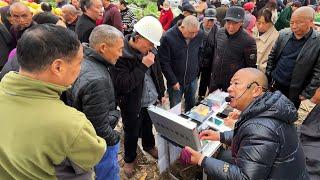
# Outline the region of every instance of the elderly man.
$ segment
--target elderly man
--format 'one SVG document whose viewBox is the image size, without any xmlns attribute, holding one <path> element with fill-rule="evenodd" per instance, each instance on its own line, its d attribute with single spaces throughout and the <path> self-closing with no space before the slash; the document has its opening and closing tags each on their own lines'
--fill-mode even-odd
<svg viewBox="0 0 320 180">
<path fill-rule="evenodd" d="M 230 80 L 234 73 L 238 70 L 245 67 L 256 67 L 256 62 L 257 54 L 256 43 L 253 37 L 252 37 L 242 28 L 245 12 L 243 8 L 236 6 L 231 6 L 227 11 L 225 19 L 226 21 L 225 27 L 218 30 L 217 35 L 215 54 L 213 61 L 211 80 L 209 90 L 211 92 L 217 89 L 221 89 L 224 91 L 226 91 L 229 85 Z"/>
<path fill-rule="evenodd" d="M 104 25 L 100 25 L 93 30 L 89 38 L 89 46 L 84 48 L 85 58 L 81 65 L 80 75 L 68 92 L 68 102 L 74 107 L 85 114 L 87 118 L 91 121 L 97 133 L 100 137 L 104 138 L 108 146 L 107 151 L 99 164 L 95 167 L 96 177 L 97 180 L 104 179 L 119 179 L 119 167 L 117 159 L 119 148 L 120 137 L 118 132 L 114 130 L 120 116 L 120 112 L 116 108 L 116 96 L 113 82 L 114 72 L 113 68 L 118 59 L 122 55 L 123 43 L 123 34 L 112 26 Z"/>
<path fill-rule="evenodd" d="M 17 3 L 13 3 L 10 7 L 10 14 L 14 23 L 13 26 L 11 26 L 10 32 L 13 38 L 13 42 L 12 43 L 14 47 L 16 46 L 18 39 L 20 39 L 21 36 L 25 30 L 37 23 L 33 22 L 32 17 L 33 15 L 29 8 L 24 4 L 20 2 L 15 2 Z"/>
<path fill-rule="evenodd" d="M 160 21 L 151 16 L 147 16 L 138 21 L 134 26 L 134 31 L 132 35 L 128 35 L 125 37 L 123 54 L 116 65 L 117 70 L 116 83 L 117 92 L 119 95 L 119 104 L 121 111 L 124 133 L 124 159 L 125 163 L 123 167 L 125 174 L 129 177 L 133 176 L 133 172 L 135 165 L 136 153 L 138 138 L 141 137 L 142 141 L 143 150 L 150 154 L 155 158 L 158 158 L 158 152 L 155 146 L 155 140 L 152 131 L 152 122 L 147 111 L 148 106 L 157 103 L 157 101 L 161 101 L 164 96 L 164 84 L 159 61 L 155 61 L 155 55 L 153 50 L 155 45 L 159 46 L 162 33 L 162 27 Z"/>
<path fill-rule="evenodd" d="M 83 13 L 78 20 L 76 24 L 75 31 L 77 34 L 80 41 L 80 42 L 84 42 L 88 43 L 89 41 L 89 37 L 93 29 L 95 28 L 96 24 L 96 20 L 103 16 L 103 10 L 102 1 L 100 0 L 81 0 L 80 3 Z"/>
<path fill-rule="evenodd" d="M 35 25 L 24 32 L 17 46 L 17 55 L 20 66 L 20 72 L 11 72 L 5 75 L 0 84 L 0 99 L 2 103 L 0 104 L 1 122 L 0 130 L 1 134 L 0 139 L 0 152 L 1 160 L 0 169 L 1 179 L 93 179 L 93 166 L 99 162 L 105 151 L 106 147 L 105 141 L 101 138 L 97 136 L 93 127 L 84 114 L 74 109 L 67 106 L 59 99 L 62 92 L 66 90 L 76 79 L 80 71 L 80 66 L 83 55 L 83 49 L 75 34 L 65 28 L 54 25 Z"/>
<path fill-rule="evenodd" d="M 61 8 L 62 12 L 62 16 L 65 21 L 67 28 L 73 31 L 75 31 L 76 24 L 78 20 L 78 12 L 76 8 L 72 5 L 70 4 L 66 4 L 68 5 L 65 5 Z"/>
<path fill-rule="evenodd" d="M 207 8 L 204 13 L 204 17 L 203 21 L 200 26 L 204 33 L 203 44 L 203 48 L 202 48 L 200 53 L 201 57 L 200 68 L 200 82 L 198 94 L 198 101 L 201 101 L 205 96 L 210 83 L 211 72 L 213 57 L 214 57 L 214 53 L 216 38 L 216 34 L 218 30 L 218 25 L 216 25 L 216 19 L 217 11 L 213 8 Z"/>
<path fill-rule="evenodd" d="M 260 70 L 253 68 L 246 68 L 238 70 L 231 80 L 228 90 L 231 99 L 230 106 L 242 112 L 241 113 L 233 131 L 226 131 L 221 133 L 210 130 L 206 130 L 200 133 L 201 140 L 212 140 L 221 142 L 231 146 L 232 158 L 231 162 L 227 162 L 213 158 L 203 156 L 198 152 L 186 146 L 186 151 L 191 152 L 191 163 L 201 165 L 207 174 L 215 179 L 308 179 L 308 175 L 306 169 L 305 159 L 302 148 L 299 142 L 294 122 L 297 118 L 297 113 L 293 103 L 278 91 L 273 93 L 269 92 L 265 92 L 268 84 L 266 76 Z"/>
<path fill-rule="evenodd" d="M 202 45 L 203 35 L 202 31 L 199 32 L 200 28 L 200 24 L 195 16 L 188 16 L 183 19 L 181 26 L 176 26 L 167 31 L 161 39 L 161 45 L 159 48 L 159 58 L 164 76 L 166 77 L 170 103 L 170 107 L 173 107 L 180 102 L 183 94 L 185 98 L 185 111 L 189 111 L 195 104 L 195 95 L 197 87 L 197 77 L 199 70 L 200 63 L 199 62 L 199 52 Z"/>
<path fill-rule="evenodd" d="M 269 80 L 269 84 L 273 89 L 281 91 L 285 95 L 294 103 L 296 108 L 299 108 L 302 99 L 310 99 L 313 95 L 315 91 L 320 85 L 320 54 L 315 52 L 320 52 L 320 34 L 312 29 L 315 11 L 309 7 L 300 7 L 293 14 L 290 21 L 291 29 L 286 29 L 280 32 L 280 34 L 269 56 L 266 69 L 266 73 Z"/>
</svg>

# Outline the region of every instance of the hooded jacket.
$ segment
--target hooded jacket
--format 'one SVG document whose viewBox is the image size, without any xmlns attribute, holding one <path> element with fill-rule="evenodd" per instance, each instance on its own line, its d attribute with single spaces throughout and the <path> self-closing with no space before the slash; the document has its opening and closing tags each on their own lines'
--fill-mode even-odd
<svg viewBox="0 0 320 180">
<path fill-rule="evenodd" d="M 107 62 L 104 58 L 91 48 L 84 46 L 85 57 L 81 65 L 81 70 L 79 76 L 73 85 L 71 89 L 69 89 L 67 94 L 68 104 L 82 112 L 83 112 L 93 125 L 97 133 L 100 137 L 104 138 L 108 146 L 112 146 L 118 143 L 120 139 L 118 132 L 114 130 L 120 116 L 120 112 L 116 108 L 116 97 L 113 82 L 113 65 Z"/>
<path fill-rule="evenodd" d="M 223 161 L 211 158 L 205 158 L 201 164 L 205 171 L 216 179 L 250 179 L 254 180 L 259 179 L 309 179 L 306 170 L 305 158 L 297 133 L 294 123 L 297 119 L 297 112 L 293 103 L 278 91 L 273 93 L 267 92 L 256 99 L 242 112 L 239 119 L 235 125 L 235 130 L 226 132 L 220 134 L 220 142 L 231 145 L 233 164 L 230 164 Z"/>
</svg>

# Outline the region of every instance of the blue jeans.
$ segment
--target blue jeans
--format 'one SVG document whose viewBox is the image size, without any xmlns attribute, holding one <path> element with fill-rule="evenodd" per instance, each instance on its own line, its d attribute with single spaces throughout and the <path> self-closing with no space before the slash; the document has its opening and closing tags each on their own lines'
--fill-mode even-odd
<svg viewBox="0 0 320 180">
<path fill-rule="evenodd" d="M 184 94 L 185 100 L 185 112 L 189 111 L 190 109 L 194 107 L 195 103 L 195 95 L 197 88 L 197 78 L 188 84 L 183 86 L 184 85 L 180 85 L 180 90 L 174 90 L 172 86 L 170 85 L 166 86 L 168 87 L 168 91 L 170 104 L 170 108 L 174 107 L 176 105 L 181 102 L 182 95 Z"/>
<path fill-rule="evenodd" d="M 120 146 L 120 142 L 113 146 L 107 146 L 107 150 L 105 153 L 103 157 L 97 165 L 95 166 L 96 180 L 120 180 L 119 171 L 120 171 L 118 161 L 118 154 Z"/>
</svg>

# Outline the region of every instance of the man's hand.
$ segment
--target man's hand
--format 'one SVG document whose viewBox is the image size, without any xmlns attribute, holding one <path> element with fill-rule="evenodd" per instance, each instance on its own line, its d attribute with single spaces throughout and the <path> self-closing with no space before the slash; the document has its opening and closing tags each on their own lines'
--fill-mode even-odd
<svg viewBox="0 0 320 180">
<path fill-rule="evenodd" d="M 191 153 L 191 164 L 198 164 L 201 159 L 202 162 L 203 157 L 201 153 L 198 152 L 187 146 L 184 148 Z"/>
<path fill-rule="evenodd" d="M 153 64 L 154 64 L 155 55 L 151 52 L 147 52 L 149 53 L 143 57 L 142 62 L 142 63 L 148 67 L 149 67 Z"/>
<path fill-rule="evenodd" d="M 199 134 L 201 140 L 207 140 L 216 141 L 220 141 L 220 133 L 218 132 L 216 132 L 212 130 L 205 130 L 201 132 L 200 135 Z"/>
<path fill-rule="evenodd" d="M 180 84 L 179 83 L 175 83 L 177 84 L 173 85 L 173 89 L 177 91 L 181 90 L 180 89 Z"/>
<path fill-rule="evenodd" d="M 224 124 L 229 127 L 233 129 L 236 122 L 239 118 L 240 114 L 240 112 L 238 111 L 234 111 L 229 113 L 227 118 L 224 118 Z"/>
<path fill-rule="evenodd" d="M 320 102 L 320 87 L 318 88 L 317 89 L 315 93 L 311 99 L 310 98 L 311 102 L 312 102 L 316 104 L 319 104 Z"/>
<path fill-rule="evenodd" d="M 300 95 L 299 94 L 299 99 L 302 101 L 307 99 L 303 96 L 301 95 Z"/>
</svg>

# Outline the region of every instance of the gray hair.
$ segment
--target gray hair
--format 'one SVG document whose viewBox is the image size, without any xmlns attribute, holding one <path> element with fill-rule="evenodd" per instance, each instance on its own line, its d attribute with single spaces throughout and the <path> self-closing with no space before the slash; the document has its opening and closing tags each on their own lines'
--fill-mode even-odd
<svg viewBox="0 0 320 180">
<path fill-rule="evenodd" d="M 60 9 L 64 10 L 64 9 L 71 13 L 71 14 L 75 14 L 74 15 L 78 13 L 77 9 L 72 5 L 71 4 L 67 4 L 61 7 L 63 8 Z"/>
<path fill-rule="evenodd" d="M 111 46 L 115 43 L 118 38 L 122 38 L 123 39 L 124 37 L 121 31 L 120 31 L 114 27 L 111 27 L 113 26 L 102 24 L 104 25 L 100 25 L 94 28 L 90 35 L 89 40 L 89 44 L 91 48 L 93 48 L 98 45 L 102 43 L 105 43 Z"/>
<path fill-rule="evenodd" d="M 199 29 L 200 28 L 200 24 L 198 20 L 195 16 L 191 15 L 190 15 L 186 17 L 185 17 L 182 22 L 181 26 L 185 27 L 186 29 L 197 28 Z"/>
</svg>

